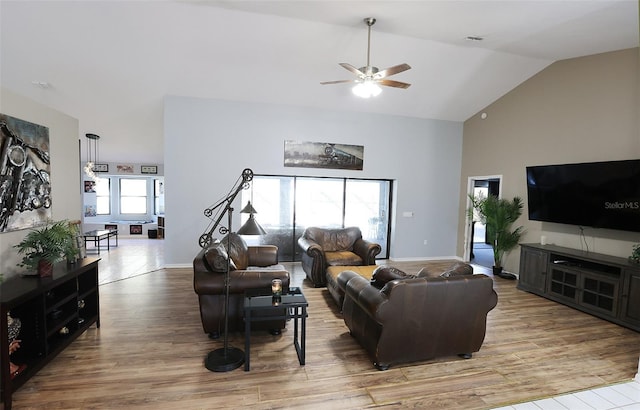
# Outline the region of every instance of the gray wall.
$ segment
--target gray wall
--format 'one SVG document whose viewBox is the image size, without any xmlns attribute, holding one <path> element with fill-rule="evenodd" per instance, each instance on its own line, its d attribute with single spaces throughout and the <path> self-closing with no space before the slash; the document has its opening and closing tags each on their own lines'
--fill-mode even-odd
<svg viewBox="0 0 640 410">
<path fill-rule="evenodd" d="M 165 242 L 166 262 L 169 267 L 189 265 L 199 250 L 198 237 L 207 230 L 209 220 L 203 216 L 203 210 L 223 198 L 246 167 L 258 174 L 302 175 L 309 176 L 338 176 L 392 179 L 396 181 L 395 210 L 391 243 L 391 257 L 395 259 L 454 257 L 456 253 L 457 225 L 460 212 L 458 201 L 462 148 L 462 123 L 373 114 L 325 111 L 300 107 L 235 102 L 172 96 L 165 98 L 165 164 L 167 237 Z M 364 171 L 331 170 L 283 167 L 284 140 L 342 143 L 364 146 Z M 403 212 L 413 212 L 413 218 L 402 217 Z M 242 207 L 238 199 L 234 205 L 238 211 Z M 239 227 L 237 213 L 234 229 Z M 422 245 L 426 238 L 428 245 Z"/>
<path fill-rule="evenodd" d="M 463 158 L 459 197 L 461 208 L 467 208 L 466 190 L 468 178 L 474 176 L 503 175 L 502 197 L 521 196 L 526 203 L 525 166 L 532 165 L 632 159 L 640 159 L 639 56 L 638 48 L 555 62 L 464 123 Z M 579 227 L 575 226 L 528 221 L 526 208 L 519 222 L 528 230 L 523 242 L 539 243 L 541 235 L 545 235 L 548 242 L 567 247 L 586 250 L 585 241 L 590 251 L 624 257 L 630 256 L 633 243 L 640 243 L 640 233 L 585 228 L 585 237 L 581 239 Z M 459 220 L 457 253 L 462 256 L 465 237 L 465 220 L 463 214 Z M 519 249 L 508 255 L 506 270 L 517 272 L 519 261 Z M 485 121 L 480 118 L 481 112 L 488 113 Z"/>
<path fill-rule="evenodd" d="M 4 88 L 0 88 L 0 112 L 24 120 L 48 127 L 50 142 L 52 201 L 52 220 L 59 220 L 65 219 L 76 220 L 81 219 L 80 171 L 78 167 L 79 159 L 79 133 L 78 120 L 28 99 L 18 95 Z M 5 279 L 19 272 L 15 264 L 21 260 L 13 246 L 21 241 L 29 230 L 0 233 L 0 271 Z"/>
</svg>

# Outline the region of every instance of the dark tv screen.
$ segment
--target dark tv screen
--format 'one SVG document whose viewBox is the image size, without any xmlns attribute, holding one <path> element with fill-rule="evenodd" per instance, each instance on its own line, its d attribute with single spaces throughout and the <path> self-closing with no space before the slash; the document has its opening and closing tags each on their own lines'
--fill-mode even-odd
<svg viewBox="0 0 640 410">
<path fill-rule="evenodd" d="M 640 232 L 640 160 L 628 160 L 624 161 L 615 161 L 526 167 L 529 219 L 534 220 L 600 228 Z"/>
</svg>

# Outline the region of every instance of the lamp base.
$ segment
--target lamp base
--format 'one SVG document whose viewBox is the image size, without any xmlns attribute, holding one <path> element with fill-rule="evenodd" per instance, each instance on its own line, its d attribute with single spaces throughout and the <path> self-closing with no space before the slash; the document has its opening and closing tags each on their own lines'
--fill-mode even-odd
<svg viewBox="0 0 640 410">
<path fill-rule="evenodd" d="M 240 349 L 232 347 L 220 348 L 209 352 L 204 361 L 206 368 L 211 371 L 218 372 L 225 372 L 233 370 L 241 366 L 245 360 L 244 352 Z"/>
</svg>

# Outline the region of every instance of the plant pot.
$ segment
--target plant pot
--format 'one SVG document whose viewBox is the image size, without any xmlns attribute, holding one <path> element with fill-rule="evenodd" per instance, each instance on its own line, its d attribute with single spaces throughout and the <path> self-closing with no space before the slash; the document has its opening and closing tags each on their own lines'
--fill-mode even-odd
<svg viewBox="0 0 640 410">
<path fill-rule="evenodd" d="M 52 276 L 53 270 L 53 265 L 51 262 L 44 259 L 42 259 L 38 262 L 38 266 L 37 271 L 40 277 L 48 277 Z"/>
<path fill-rule="evenodd" d="M 497 267 L 493 266 L 493 275 L 504 279 L 515 280 L 516 276 L 510 273 L 504 272 L 502 267 Z"/>
</svg>

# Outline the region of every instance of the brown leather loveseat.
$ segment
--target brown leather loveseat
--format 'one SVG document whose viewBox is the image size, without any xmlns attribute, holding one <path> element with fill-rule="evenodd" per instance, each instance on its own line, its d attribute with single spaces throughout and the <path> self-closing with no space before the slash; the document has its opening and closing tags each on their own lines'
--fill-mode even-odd
<svg viewBox="0 0 640 410">
<path fill-rule="evenodd" d="M 350 266 L 375 265 L 375 258 L 381 251 L 381 245 L 364 240 L 359 227 L 351 227 L 339 229 L 334 229 L 314 227 L 308 227 L 299 239 L 298 243 L 302 251 L 301 260 L 302 266 L 307 276 L 316 287 L 326 286 L 326 267 L 331 266 Z"/>
<path fill-rule="evenodd" d="M 226 246 L 227 242 L 225 238 L 198 253 L 193 262 L 194 272 L 194 290 L 198 295 L 202 325 L 205 332 L 212 338 L 216 338 L 223 334 L 224 326 L 225 275 L 227 258 L 230 253 L 232 264 L 230 272 L 229 316 L 228 327 L 229 331 L 244 330 L 244 290 L 249 289 L 264 289 L 266 293 L 271 291 L 271 280 L 277 278 L 282 280 L 283 292 L 289 291 L 290 275 L 282 265 L 278 265 L 278 248 L 272 245 L 248 246 L 238 234 L 230 234 L 232 239 L 231 251 L 227 253 Z M 277 321 L 259 321 L 252 325 L 252 329 L 266 329 L 276 333 L 285 327 L 285 320 Z"/>
<path fill-rule="evenodd" d="M 346 271 L 340 273 L 338 282 L 344 286 L 345 297 L 342 309 L 343 318 L 352 335 L 369 354 L 378 369 L 385 370 L 396 364 L 425 360 L 443 356 L 456 355 L 468 358 L 482 346 L 485 337 L 487 313 L 497 305 L 497 295 L 493 289 L 493 280 L 484 274 L 429 277 L 409 276 L 401 278 L 402 272 L 395 269 L 396 279 L 392 276 L 387 283 L 376 282 L 375 277 L 370 281 L 354 272 Z"/>
</svg>

